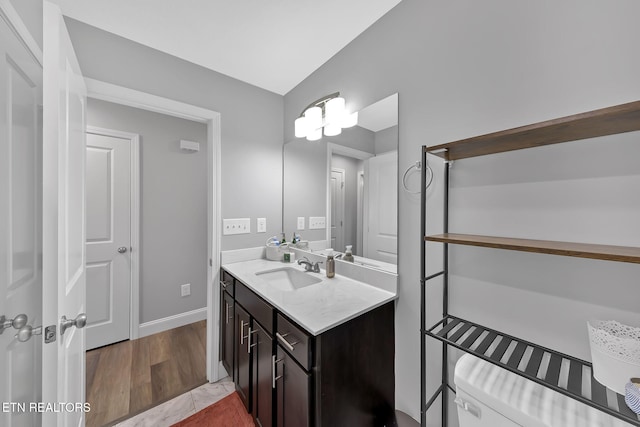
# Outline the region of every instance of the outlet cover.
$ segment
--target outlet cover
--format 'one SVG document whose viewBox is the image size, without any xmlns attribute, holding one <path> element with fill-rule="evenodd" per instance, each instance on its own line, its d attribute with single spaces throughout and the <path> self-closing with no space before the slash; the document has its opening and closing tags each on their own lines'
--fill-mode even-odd
<svg viewBox="0 0 640 427">
<path fill-rule="evenodd" d="M 326 227 L 326 217 L 309 217 L 309 228 L 310 230 L 317 229 L 325 229 Z"/>
<path fill-rule="evenodd" d="M 297 217 L 297 230 L 305 230 L 305 217 Z"/>
<path fill-rule="evenodd" d="M 257 218 L 256 223 L 257 234 L 258 233 L 265 233 L 266 231 L 266 218 Z"/>
<path fill-rule="evenodd" d="M 190 289 L 190 284 L 184 284 L 182 285 L 181 286 L 181 297 L 188 296 L 191 294 Z"/>
<path fill-rule="evenodd" d="M 250 218 L 239 218 L 237 219 L 223 219 L 223 235 L 246 234 L 251 232 L 250 222 Z"/>
</svg>

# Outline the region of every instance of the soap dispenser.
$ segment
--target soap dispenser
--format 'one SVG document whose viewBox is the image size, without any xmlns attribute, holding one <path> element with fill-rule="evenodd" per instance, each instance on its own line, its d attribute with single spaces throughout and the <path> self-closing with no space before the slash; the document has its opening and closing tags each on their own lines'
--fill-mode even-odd
<svg viewBox="0 0 640 427">
<path fill-rule="evenodd" d="M 352 245 L 348 245 L 347 244 L 346 249 L 344 256 L 341 258 L 345 261 L 352 262 L 354 262 L 354 258 L 352 252 Z"/>
<path fill-rule="evenodd" d="M 329 250 L 327 255 L 326 264 L 326 276 L 329 278 L 333 278 L 335 275 L 335 262 L 334 257 L 333 250 Z"/>
</svg>

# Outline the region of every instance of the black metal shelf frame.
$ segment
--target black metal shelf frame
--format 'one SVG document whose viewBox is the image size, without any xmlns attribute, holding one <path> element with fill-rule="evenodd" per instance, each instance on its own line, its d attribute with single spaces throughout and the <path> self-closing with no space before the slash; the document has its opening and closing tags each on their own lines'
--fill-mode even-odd
<svg viewBox="0 0 640 427">
<path fill-rule="evenodd" d="M 421 289 L 421 426 L 426 427 L 426 414 L 437 398 L 441 396 L 442 427 L 448 426 L 448 390 L 456 392 L 449 384 L 448 347 L 452 346 L 579 401 L 631 424 L 640 427 L 640 417 L 628 408 L 622 395 L 609 391 L 592 376 L 592 368 L 590 363 L 451 315 L 448 312 L 448 243 L 443 243 L 443 266 L 441 271 L 427 276 L 426 270 L 426 187 L 426 168 L 422 167 L 421 212 L 421 271 L 420 275 Z M 442 371 L 441 384 L 432 396 L 426 401 L 426 336 L 434 338 L 442 342 Z M 443 296 L 442 319 L 428 330 L 426 323 L 426 290 L 427 282 L 441 275 L 443 280 Z M 445 162 L 444 175 L 444 215 L 443 232 L 448 234 L 449 186 L 450 162 Z M 427 146 L 422 146 L 422 164 L 427 165 Z M 588 375 L 588 380 L 584 383 L 583 376 Z"/>
</svg>

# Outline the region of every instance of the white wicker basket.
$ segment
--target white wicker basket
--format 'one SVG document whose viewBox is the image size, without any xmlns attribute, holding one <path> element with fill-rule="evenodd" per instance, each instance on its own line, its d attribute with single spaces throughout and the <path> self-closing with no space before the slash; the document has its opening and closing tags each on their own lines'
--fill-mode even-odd
<svg viewBox="0 0 640 427">
<path fill-rule="evenodd" d="M 629 381 L 629 377 L 640 377 L 640 328 L 628 326 L 612 320 L 608 321 L 593 320 L 588 322 L 588 328 L 594 377 L 602 384 L 608 388 L 620 394 L 625 395 L 625 386 Z"/>
</svg>

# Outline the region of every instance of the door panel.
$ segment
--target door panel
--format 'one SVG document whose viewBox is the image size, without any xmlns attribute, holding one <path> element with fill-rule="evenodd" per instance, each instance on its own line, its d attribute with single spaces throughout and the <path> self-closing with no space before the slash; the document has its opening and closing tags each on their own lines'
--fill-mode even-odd
<svg viewBox="0 0 640 427">
<path fill-rule="evenodd" d="M 85 330 L 72 327 L 62 334 L 61 321 L 62 315 L 72 320 L 85 311 L 86 288 L 85 263 L 85 120 L 86 88 L 59 7 L 50 1 L 44 0 L 44 115 L 43 172 L 44 193 L 43 212 L 43 316 L 45 325 L 57 325 L 56 342 L 43 345 L 43 402 L 62 402 L 85 403 Z M 80 426 L 84 424 L 84 413 L 80 411 L 69 412 L 60 411 L 43 413 L 43 424 L 49 426 L 67 427 Z"/>
<path fill-rule="evenodd" d="M 40 260 L 42 252 L 41 227 L 42 216 L 41 205 L 42 120 L 41 113 L 42 89 L 42 68 L 0 14 L 0 131 L 2 135 L 0 139 L 0 315 L 9 320 L 20 314 L 26 314 L 28 318 L 27 324 L 36 327 L 42 325 L 42 270 Z M 13 337 L 18 333 L 12 326 L 0 333 L 0 401 L 19 404 L 41 401 L 42 343 L 39 336 L 22 343 Z M 15 410 L 0 412 L 0 426 L 31 426 L 40 424 L 41 415 L 32 412 Z"/>
<path fill-rule="evenodd" d="M 394 151 L 369 158 L 368 213 L 369 228 L 365 250 L 365 257 L 395 264 L 397 263 L 397 152 Z"/>
<path fill-rule="evenodd" d="M 247 336 L 250 325 L 250 316 L 240 305 L 235 304 L 235 326 L 236 336 L 234 342 L 236 360 L 235 367 L 236 389 L 247 410 L 251 412 L 250 391 L 250 387 L 251 361 L 250 354 L 247 350 Z"/>
<path fill-rule="evenodd" d="M 330 187 L 331 191 L 331 247 L 338 251 L 344 251 L 344 225 L 345 177 L 345 171 L 341 169 L 332 168 L 331 173 Z"/>
<path fill-rule="evenodd" d="M 130 338 L 131 262 L 130 248 L 131 244 L 131 151 L 130 140 L 87 131 L 86 162 L 86 172 L 87 240 L 86 244 L 87 268 L 87 314 L 90 319 L 87 325 L 87 349 L 92 349 Z M 126 248 L 124 253 L 118 252 L 120 248 Z"/>
<path fill-rule="evenodd" d="M 221 361 L 228 374 L 232 377 L 235 375 L 233 358 L 234 354 L 234 299 L 225 291 L 221 291 L 222 299 L 222 305 L 221 314 L 223 318 L 221 320 L 222 327 L 221 336 Z"/>
<path fill-rule="evenodd" d="M 310 377 L 278 344 L 277 349 L 277 374 L 283 376 L 276 382 L 276 401 L 277 427 L 307 427 L 311 425 L 310 398 Z"/>
<path fill-rule="evenodd" d="M 273 414 L 272 407 L 273 398 L 272 377 L 272 363 L 273 339 L 254 319 L 251 334 L 252 354 L 254 362 L 253 369 L 253 385 L 254 389 L 253 408 L 253 415 L 258 425 L 262 427 L 271 427 Z"/>
</svg>

